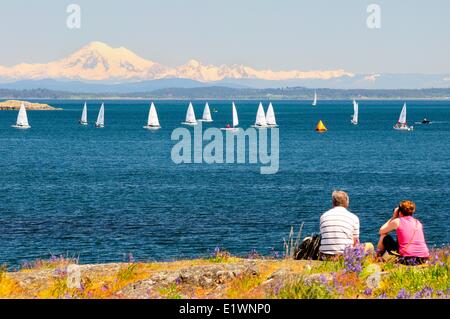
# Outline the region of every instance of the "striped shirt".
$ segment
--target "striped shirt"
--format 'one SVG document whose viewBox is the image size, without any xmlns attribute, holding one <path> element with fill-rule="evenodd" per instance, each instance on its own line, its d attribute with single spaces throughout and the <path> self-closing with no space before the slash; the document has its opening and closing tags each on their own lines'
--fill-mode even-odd
<svg viewBox="0 0 450 319">
<path fill-rule="evenodd" d="M 337 206 L 324 213 L 320 218 L 320 227 L 321 239 L 320 252 L 324 254 L 334 255 L 337 254 L 342 254 L 347 246 L 353 246 L 355 237 L 359 239 L 359 230 L 360 226 L 359 219 L 356 215 L 350 212 L 345 207 Z"/>
</svg>

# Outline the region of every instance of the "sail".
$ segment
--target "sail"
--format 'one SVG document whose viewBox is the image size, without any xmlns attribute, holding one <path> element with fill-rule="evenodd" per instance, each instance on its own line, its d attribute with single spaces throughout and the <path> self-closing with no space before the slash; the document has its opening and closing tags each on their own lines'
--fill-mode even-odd
<svg viewBox="0 0 450 319">
<path fill-rule="evenodd" d="M 267 125 L 277 125 L 274 111 L 272 104 L 273 103 L 269 103 L 268 109 L 266 115 L 266 119 Z"/>
<path fill-rule="evenodd" d="M 29 126 L 26 110 L 24 103 L 22 103 L 18 114 L 16 125 L 19 126 Z"/>
<path fill-rule="evenodd" d="M 406 124 L 407 123 L 406 118 L 407 112 L 406 103 L 404 103 L 404 105 L 402 109 L 401 113 L 399 117 L 398 123 L 402 124 Z"/>
<path fill-rule="evenodd" d="M 160 125 L 156 109 L 154 103 L 152 102 L 150 107 L 148 119 L 148 126 L 159 127 Z"/>
<path fill-rule="evenodd" d="M 267 126 L 267 124 L 264 110 L 261 102 L 260 102 L 257 113 L 255 124 L 255 126 Z"/>
<path fill-rule="evenodd" d="M 191 102 L 190 103 L 187 111 L 186 118 L 186 123 L 197 123 L 193 106 Z"/>
<path fill-rule="evenodd" d="M 233 123 L 233 127 L 237 127 L 239 124 L 238 116 L 235 104 L 233 101 L 232 105 L 232 109 Z"/>
<path fill-rule="evenodd" d="M 358 117 L 359 107 L 358 103 L 354 100 L 353 99 L 354 112 L 352 122 L 356 124 L 358 123 Z"/>
<path fill-rule="evenodd" d="M 88 123 L 87 122 L 87 103 L 85 102 L 83 109 L 81 118 L 80 122 L 84 124 Z"/>
<path fill-rule="evenodd" d="M 315 106 L 317 105 L 317 92 L 315 92 L 314 97 L 314 99 L 312 105 Z"/>
<path fill-rule="evenodd" d="M 204 110 L 202 119 L 205 121 L 212 121 L 212 118 L 209 106 L 210 105 L 206 102 Z"/>
<path fill-rule="evenodd" d="M 96 123 L 96 126 L 104 126 L 104 104 L 102 103 L 98 116 Z"/>
</svg>

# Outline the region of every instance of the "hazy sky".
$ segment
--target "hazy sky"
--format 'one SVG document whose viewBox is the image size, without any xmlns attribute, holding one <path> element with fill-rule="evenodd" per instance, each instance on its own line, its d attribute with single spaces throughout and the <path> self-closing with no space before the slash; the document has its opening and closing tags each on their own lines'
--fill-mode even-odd
<svg viewBox="0 0 450 319">
<path fill-rule="evenodd" d="M 344 69 L 351 72 L 416 73 L 450 73 L 450 1 L 446 0 L 340 0 L 124 0 L 0 0 L 0 65 L 9 66 L 24 62 L 48 62 L 65 56 L 94 40 L 101 41 L 115 47 L 124 46 L 145 58 L 170 66 L 178 66 L 193 58 L 205 63 L 218 64 L 245 64 L 259 69 L 288 70 Z M 80 30 L 69 30 L 66 25 L 66 7 L 72 3 L 80 4 L 82 23 Z M 373 2 L 381 6 L 381 29 L 370 29 L 366 26 L 367 6 Z"/>
</svg>

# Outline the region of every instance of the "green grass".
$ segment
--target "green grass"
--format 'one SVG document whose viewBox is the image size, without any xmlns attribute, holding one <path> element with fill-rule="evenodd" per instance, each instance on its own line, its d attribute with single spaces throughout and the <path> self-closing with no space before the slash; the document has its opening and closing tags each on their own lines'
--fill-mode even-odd
<svg viewBox="0 0 450 319">
<path fill-rule="evenodd" d="M 431 251 L 431 258 L 428 264 L 417 266 L 407 266 L 392 262 L 378 262 L 370 255 L 358 260 L 362 267 L 357 270 L 348 266 L 348 254 L 346 263 L 343 256 L 335 261 L 315 262 L 288 260 L 261 260 L 257 264 L 257 275 L 241 275 L 228 282 L 219 290 L 212 290 L 198 286 L 176 283 L 154 288 L 162 298 L 173 299 L 211 295 L 215 298 L 267 298 L 295 299 L 386 298 L 450 298 L 450 246 Z M 36 264 L 41 268 L 27 268 L 20 271 L 25 274 L 54 268 L 45 283 L 20 285 L 18 279 L 8 272 L 6 267 L 0 267 L 0 298 L 107 298 L 120 296 L 121 289 L 128 285 L 151 277 L 152 274 L 162 271 L 171 271 L 213 263 L 240 263 L 239 258 L 231 257 L 227 251 L 218 250 L 208 259 L 180 261 L 169 263 L 156 263 L 152 264 L 138 263 L 123 264 L 117 271 L 110 272 L 82 274 L 82 289 L 67 288 L 67 259 L 53 259 L 47 262 L 40 261 Z M 269 281 L 273 274 L 280 271 L 287 274 L 285 279 Z M 380 276 L 370 276 L 376 273 Z M 293 280 L 291 274 L 297 279 Z"/>
<path fill-rule="evenodd" d="M 331 289 L 325 285 L 317 282 L 307 283 L 303 278 L 287 284 L 279 290 L 279 292 L 273 297 L 279 299 L 331 299 L 336 297 Z"/>
<path fill-rule="evenodd" d="M 134 263 L 124 267 L 120 268 L 120 269 L 117 274 L 117 279 L 120 281 L 126 281 L 131 279 L 136 275 L 137 271 L 137 264 L 134 264 Z"/>
<path fill-rule="evenodd" d="M 160 288 L 159 287 L 158 292 L 161 296 L 162 297 L 168 299 L 183 299 L 184 297 L 181 293 L 179 287 L 175 283 L 166 287 Z"/>
</svg>

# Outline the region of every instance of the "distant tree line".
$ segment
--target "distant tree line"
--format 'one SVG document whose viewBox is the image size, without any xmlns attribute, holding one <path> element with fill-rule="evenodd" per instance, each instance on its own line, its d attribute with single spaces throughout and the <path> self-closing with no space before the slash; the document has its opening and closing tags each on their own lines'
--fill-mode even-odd
<svg viewBox="0 0 450 319">
<path fill-rule="evenodd" d="M 188 88 L 174 88 L 160 89 L 146 92 L 126 93 L 122 94 L 112 93 L 77 93 L 44 89 L 17 90 L 7 89 L 0 89 L 0 98 L 4 99 L 11 98 L 31 98 L 54 99 L 85 98 L 147 98 L 176 99 L 312 99 L 315 90 L 321 99 L 398 99 L 435 98 L 450 99 L 450 88 L 410 89 L 333 89 L 321 88 L 316 90 L 308 88 L 300 87 L 274 88 L 268 89 L 238 88 L 233 88 L 218 86 L 210 86 L 212 87 Z"/>
<path fill-rule="evenodd" d="M 5 99 L 10 99 L 33 98 L 57 99 L 71 98 L 75 95 L 72 93 L 60 91 L 56 91 L 45 89 L 36 89 L 24 90 L 2 89 L 0 87 L 0 98 Z"/>
</svg>

